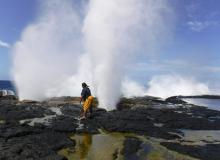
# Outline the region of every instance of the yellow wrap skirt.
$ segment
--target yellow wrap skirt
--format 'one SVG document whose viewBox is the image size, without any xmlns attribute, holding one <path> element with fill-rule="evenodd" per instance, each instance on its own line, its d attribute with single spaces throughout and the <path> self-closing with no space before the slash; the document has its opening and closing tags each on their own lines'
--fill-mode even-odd
<svg viewBox="0 0 220 160">
<path fill-rule="evenodd" d="M 83 110 L 86 111 L 92 106 L 93 98 L 92 96 L 89 96 L 86 100 L 83 105 Z"/>
</svg>

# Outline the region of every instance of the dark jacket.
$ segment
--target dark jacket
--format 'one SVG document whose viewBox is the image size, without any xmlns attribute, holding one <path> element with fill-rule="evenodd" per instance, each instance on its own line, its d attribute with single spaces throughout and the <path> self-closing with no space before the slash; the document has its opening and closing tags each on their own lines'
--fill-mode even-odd
<svg viewBox="0 0 220 160">
<path fill-rule="evenodd" d="M 85 87 L 82 89 L 81 96 L 84 102 L 90 95 L 91 97 L 91 92 L 89 88 L 87 87 Z"/>
</svg>

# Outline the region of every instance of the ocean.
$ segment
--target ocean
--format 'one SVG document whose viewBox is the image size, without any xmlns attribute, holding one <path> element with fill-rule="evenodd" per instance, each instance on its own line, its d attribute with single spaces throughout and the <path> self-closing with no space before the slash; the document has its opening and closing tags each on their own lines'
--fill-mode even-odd
<svg viewBox="0 0 220 160">
<path fill-rule="evenodd" d="M 220 111 L 220 99 L 213 99 L 197 98 L 184 98 L 183 100 L 189 103 L 197 105 L 202 106 L 208 107 L 209 109 L 218 110 Z"/>
<path fill-rule="evenodd" d="M 0 80 L 0 90 L 7 89 L 5 90 L 10 90 L 14 91 L 15 94 L 16 92 L 16 90 L 14 85 L 13 82 L 5 80 Z"/>
</svg>

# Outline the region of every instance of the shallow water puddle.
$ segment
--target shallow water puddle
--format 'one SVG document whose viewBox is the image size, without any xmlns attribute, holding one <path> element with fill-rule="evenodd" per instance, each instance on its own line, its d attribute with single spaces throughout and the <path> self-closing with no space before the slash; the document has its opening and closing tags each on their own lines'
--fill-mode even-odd
<svg viewBox="0 0 220 160">
<path fill-rule="evenodd" d="M 21 123 L 19 124 L 22 124 L 27 123 L 28 125 L 33 126 L 36 124 L 40 124 L 49 125 L 51 120 L 52 119 L 56 117 L 57 116 L 62 115 L 61 109 L 57 107 L 49 107 L 51 108 L 47 108 L 56 114 L 52 115 L 46 115 L 43 117 L 38 118 L 26 119 L 18 121 Z"/>
<path fill-rule="evenodd" d="M 113 134 L 110 136 L 103 134 L 93 135 L 87 134 L 84 134 L 80 135 L 74 135 L 70 137 L 72 139 L 76 141 L 76 146 L 72 148 L 67 148 L 59 151 L 58 153 L 65 156 L 66 157 L 70 160 L 79 159 L 81 160 L 86 159 L 102 159 L 109 160 L 113 158 L 114 153 L 118 155 L 116 155 L 120 160 L 120 151 L 122 150 L 123 146 L 123 142 L 125 138 L 116 134 Z"/>
<path fill-rule="evenodd" d="M 187 141 L 191 141 L 195 143 L 191 143 L 191 144 L 195 145 L 196 142 L 199 146 L 199 144 L 202 145 L 206 144 L 206 142 L 209 143 L 220 143 L 220 131 L 218 130 L 181 130 L 184 134 L 183 140 Z"/>
<path fill-rule="evenodd" d="M 173 151 L 168 150 L 164 147 L 160 145 L 158 141 L 149 139 L 143 136 L 136 136 L 132 134 L 112 133 L 108 134 L 103 132 L 103 133 L 95 135 L 88 134 L 84 134 L 78 135 L 80 134 L 71 135 L 70 138 L 76 142 L 76 145 L 72 147 L 62 149 L 62 150 L 58 151 L 58 154 L 64 156 L 69 160 L 120 160 L 132 158 L 132 159 L 157 160 L 193 160 L 195 159 L 188 156 L 182 155 Z M 129 158 L 124 156 L 123 152 L 124 144 L 125 139 L 129 137 L 137 138 L 142 142 L 141 147 L 137 152 L 130 157 Z"/>
<path fill-rule="evenodd" d="M 55 113 L 57 115 L 62 115 L 61 109 L 57 107 L 49 107 L 48 109 Z"/>
<path fill-rule="evenodd" d="M 57 116 L 55 115 L 50 115 L 43 117 L 39 118 L 27 119 L 18 121 L 20 122 L 20 124 L 28 123 L 28 125 L 33 126 L 36 124 L 40 124 L 49 125 L 50 124 L 50 120 L 55 117 Z"/>
</svg>

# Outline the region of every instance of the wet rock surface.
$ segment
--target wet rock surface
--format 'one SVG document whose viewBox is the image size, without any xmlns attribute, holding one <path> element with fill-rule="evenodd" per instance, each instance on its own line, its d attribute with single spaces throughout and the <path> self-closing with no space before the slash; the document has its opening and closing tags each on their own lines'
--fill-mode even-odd
<svg viewBox="0 0 220 160">
<path fill-rule="evenodd" d="M 30 103 L 24 104 L 11 104 L 10 102 L 8 103 L 4 102 L 6 103 L 1 104 L 0 102 L 0 117 L 6 120 L 19 120 L 33 118 L 42 117 L 46 114 L 48 115 L 52 115 L 53 113 L 53 112 L 49 110 L 45 107 L 46 108 L 41 107 L 40 104 L 28 104 Z"/>
<path fill-rule="evenodd" d="M 43 132 L 38 134 L 30 133 L 29 134 L 25 136 L 23 135 L 12 137 L 6 140 L 5 139 L 1 140 L 0 147 L 0 151 L 1 149 L 0 155 L 1 159 L 17 160 L 24 159 L 45 159 L 45 160 L 49 159 L 60 160 L 65 159 L 65 158 L 56 154 L 56 150 L 60 149 L 65 146 L 74 144 L 73 143 L 73 142 L 69 140 L 67 136 L 64 134 L 62 134 L 54 132 L 46 131 L 48 132 Z"/>
<path fill-rule="evenodd" d="M 122 151 L 123 156 L 124 154 L 125 159 L 129 160 L 130 159 L 134 159 L 132 160 L 138 159 L 137 153 L 139 149 L 140 150 L 141 149 L 141 145 L 142 143 L 139 139 L 131 137 L 127 137 L 124 142 L 124 147 Z"/>
<path fill-rule="evenodd" d="M 4 120 L 4 123 L 0 123 L 0 159 L 66 159 L 58 154 L 57 156 L 57 151 L 64 147 L 72 146 L 76 143 L 68 137 L 68 133 L 83 133 L 96 134 L 100 133 L 100 129 L 111 132 L 133 133 L 161 139 L 165 141 L 161 144 L 169 149 L 201 159 L 208 159 L 205 154 L 211 154 L 213 158 L 220 157 L 220 152 L 215 149 L 215 147 L 219 149 L 219 145 L 208 143 L 202 146 L 182 145 L 181 141 L 177 142 L 166 142 L 168 140 L 180 140 L 184 135 L 181 129 L 206 130 L 220 130 L 220 112 L 212 110 L 202 107 L 188 104 L 177 99 L 161 100 L 163 99 L 152 97 L 143 97 L 127 99 L 125 98 L 120 101 L 117 110 L 109 111 L 99 108 L 94 108 L 93 113 L 89 119 L 80 121 L 78 118 L 81 108 L 74 99 L 62 97 L 43 102 L 34 102 L 32 101 L 20 102 L 13 100 L 0 100 L 0 120 Z M 128 137 L 124 143 L 124 152 L 128 157 L 135 154 L 141 144 L 141 141 Z"/>
<path fill-rule="evenodd" d="M 178 143 L 174 143 L 165 142 L 161 143 L 161 144 L 169 149 L 177 151 L 177 152 L 192 156 L 200 159 L 209 160 L 219 160 L 220 156 L 220 152 L 219 154 L 220 148 L 220 144 L 208 144 L 204 146 L 198 146 L 186 145 L 182 145 Z"/>
</svg>

